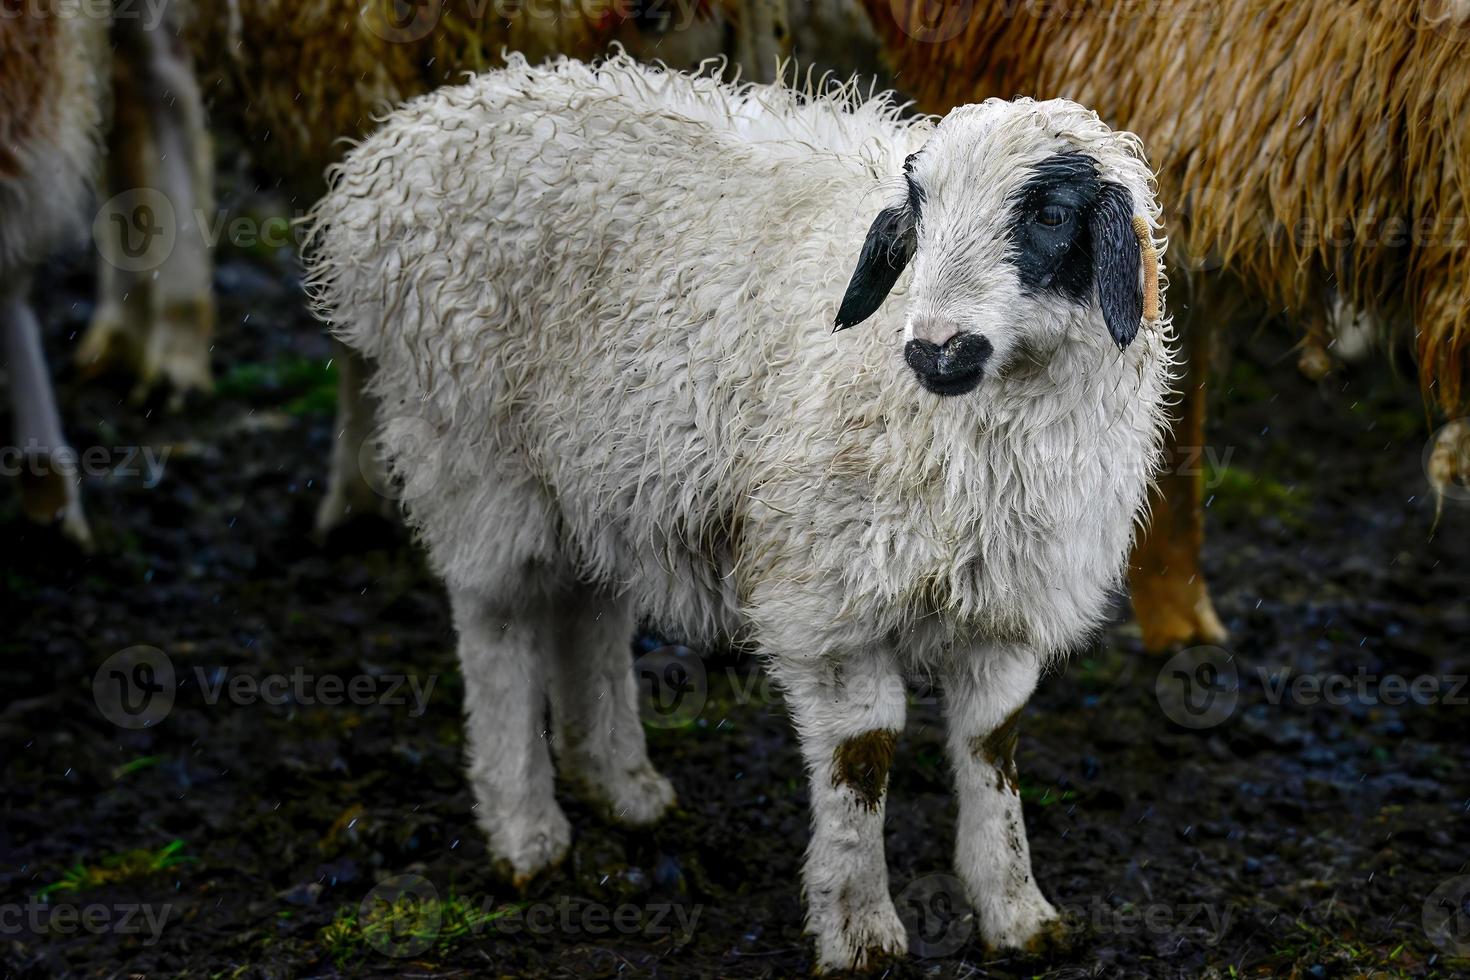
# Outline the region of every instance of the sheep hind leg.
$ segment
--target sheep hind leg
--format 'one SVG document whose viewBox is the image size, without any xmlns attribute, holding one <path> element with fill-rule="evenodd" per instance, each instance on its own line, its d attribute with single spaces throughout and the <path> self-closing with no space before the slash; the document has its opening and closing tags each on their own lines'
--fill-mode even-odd
<svg viewBox="0 0 1470 980">
<path fill-rule="evenodd" d="M 561 616 L 553 656 L 553 675 L 550 687 L 555 748 L 560 774 L 589 802 L 613 822 L 631 826 L 646 826 L 660 819 L 675 802 L 675 791 L 667 779 L 655 770 L 648 756 L 645 735 L 639 715 L 637 686 L 632 667 L 630 643 L 635 628 L 634 617 L 628 604 L 584 587 L 573 592 L 560 604 Z"/>
<path fill-rule="evenodd" d="M 373 400 L 364 390 L 369 370 L 360 356 L 339 341 L 333 340 L 334 360 L 338 367 L 337 411 L 336 418 L 337 437 L 333 445 L 325 495 L 316 513 L 315 528 L 318 539 L 325 540 L 355 517 L 373 516 L 390 519 L 394 509 L 396 492 L 391 486 L 379 453 L 372 441 L 376 411 Z"/>
<path fill-rule="evenodd" d="M 1133 607 L 1141 630 L 1144 648 L 1151 653 L 1203 644 L 1223 644 L 1228 635 L 1213 606 L 1199 563 L 1203 542 L 1202 493 L 1209 336 L 1203 323 L 1195 323 L 1187 333 L 1188 368 L 1183 383 L 1180 422 L 1167 439 L 1165 471 L 1150 494 L 1150 522 L 1135 543 L 1128 567 Z"/>
<path fill-rule="evenodd" d="M 995 648 L 977 651 L 952 665 L 946 672 L 945 688 L 949 752 L 954 770 L 960 809 L 954 864 L 970 899 L 981 936 L 992 947 L 1036 950 L 1065 931 L 1056 909 L 1045 899 L 1033 878 L 1014 755 L 1020 711 L 1036 686 L 1041 661 L 1028 650 Z"/>
<path fill-rule="evenodd" d="M 474 590 L 454 589 L 450 595 L 459 642 L 459 657 L 464 681 L 469 779 L 476 797 L 478 821 L 487 836 L 491 856 L 518 888 L 562 861 L 570 849 L 571 826 L 554 798 L 554 777 L 545 725 L 547 670 L 545 653 L 555 641 L 555 610 L 546 601 L 492 602 Z"/>
<path fill-rule="evenodd" d="M 771 667 L 785 695 L 809 773 L 812 831 L 803 872 L 808 931 L 815 937 L 818 971 L 872 970 L 889 957 L 907 953 L 908 937 L 890 896 L 883 832 L 888 776 L 905 713 L 905 689 L 892 657 L 875 651 L 842 659 L 838 668 L 833 661 L 775 658 Z"/>
</svg>

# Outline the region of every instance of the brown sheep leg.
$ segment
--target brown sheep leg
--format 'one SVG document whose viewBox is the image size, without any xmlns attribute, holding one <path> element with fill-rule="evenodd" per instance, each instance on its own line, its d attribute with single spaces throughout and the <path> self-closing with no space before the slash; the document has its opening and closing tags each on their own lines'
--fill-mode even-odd
<svg viewBox="0 0 1470 980">
<path fill-rule="evenodd" d="M 1134 544 L 1129 574 L 1133 606 L 1147 652 L 1160 652 L 1180 647 L 1223 643 L 1228 635 L 1214 610 L 1199 562 L 1203 541 L 1202 489 L 1204 468 L 1198 462 L 1205 444 L 1206 380 L 1208 372 L 1209 331 L 1202 316 L 1184 332 L 1184 350 L 1187 361 L 1178 423 L 1166 443 L 1166 465 L 1151 496 L 1151 522 Z"/>
</svg>

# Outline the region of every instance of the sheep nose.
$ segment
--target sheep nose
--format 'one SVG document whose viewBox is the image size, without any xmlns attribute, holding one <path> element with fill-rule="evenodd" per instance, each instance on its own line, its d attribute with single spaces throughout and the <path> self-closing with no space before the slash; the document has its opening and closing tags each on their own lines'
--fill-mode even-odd
<svg viewBox="0 0 1470 980">
<path fill-rule="evenodd" d="M 981 381 L 985 364 L 993 350 L 991 343 L 983 336 L 966 332 L 953 333 L 942 346 L 923 339 L 910 340 L 905 347 L 905 359 L 916 374 L 920 383 L 926 390 L 942 396 L 961 395 L 973 390 Z"/>
<path fill-rule="evenodd" d="M 942 347 L 959 332 L 959 325 L 954 321 L 943 317 L 925 316 L 916 316 L 912 322 L 912 335 L 914 339 L 928 342 L 938 347 Z"/>
</svg>

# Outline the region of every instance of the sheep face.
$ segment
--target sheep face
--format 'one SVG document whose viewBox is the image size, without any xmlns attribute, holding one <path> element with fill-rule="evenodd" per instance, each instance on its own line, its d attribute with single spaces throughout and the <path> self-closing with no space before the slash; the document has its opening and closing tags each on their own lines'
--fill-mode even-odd
<svg viewBox="0 0 1470 980">
<path fill-rule="evenodd" d="M 943 397 L 975 391 L 987 373 L 999 374 L 1013 364 L 1044 362 L 1062 343 L 1077 342 L 1126 348 L 1139 330 L 1143 308 L 1142 251 L 1132 223 L 1135 213 L 1150 219 L 1156 213 L 1149 173 L 1133 136 L 1109 131 L 1093 113 L 1065 100 L 1042 102 L 1023 99 L 1010 102 L 996 100 L 955 110 L 941 121 L 924 146 L 905 160 L 902 198 L 883 210 L 872 225 L 838 316 L 838 327 L 853 325 L 875 312 L 907 266 L 913 265 L 904 326 L 904 357 L 925 389 Z"/>
</svg>

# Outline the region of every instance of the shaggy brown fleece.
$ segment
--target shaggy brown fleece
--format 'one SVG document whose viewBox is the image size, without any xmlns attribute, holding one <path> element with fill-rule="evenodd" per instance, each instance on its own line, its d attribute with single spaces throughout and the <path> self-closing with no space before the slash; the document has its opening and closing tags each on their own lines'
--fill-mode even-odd
<svg viewBox="0 0 1470 980">
<path fill-rule="evenodd" d="M 23 0 L 0 0 L 0 178 L 18 178 L 21 174 L 21 148 L 33 135 L 35 126 L 48 120 L 41 110 L 58 77 L 58 19 L 53 16 L 37 16 L 25 13 L 32 7 Z"/>
<path fill-rule="evenodd" d="M 215 103 L 216 114 L 242 129 L 255 156 L 270 170 L 311 194 L 320 189 L 323 170 L 343 154 L 342 138 L 360 139 L 375 127 L 375 118 L 402 101 L 500 63 L 503 50 L 521 52 L 533 63 L 559 54 L 590 60 L 618 41 L 635 53 L 672 58 L 659 47 L 643 52 L 648 40 L 630 13 L 640 8 L 630 0 L 437 0 L 415 5 L 387 0 L 198 0 L 189 32 L 195 60 L 203 72 L 220 71 L 233 89 Z M 735 23 L 748 5 L 736 0 L 686 0 L 664 5 L 682 25 L 692 18 L 707 25 L 717 14 L 725 25 Z M 205 92 L 215 90 L 206 78 Z"/>
</svg>

